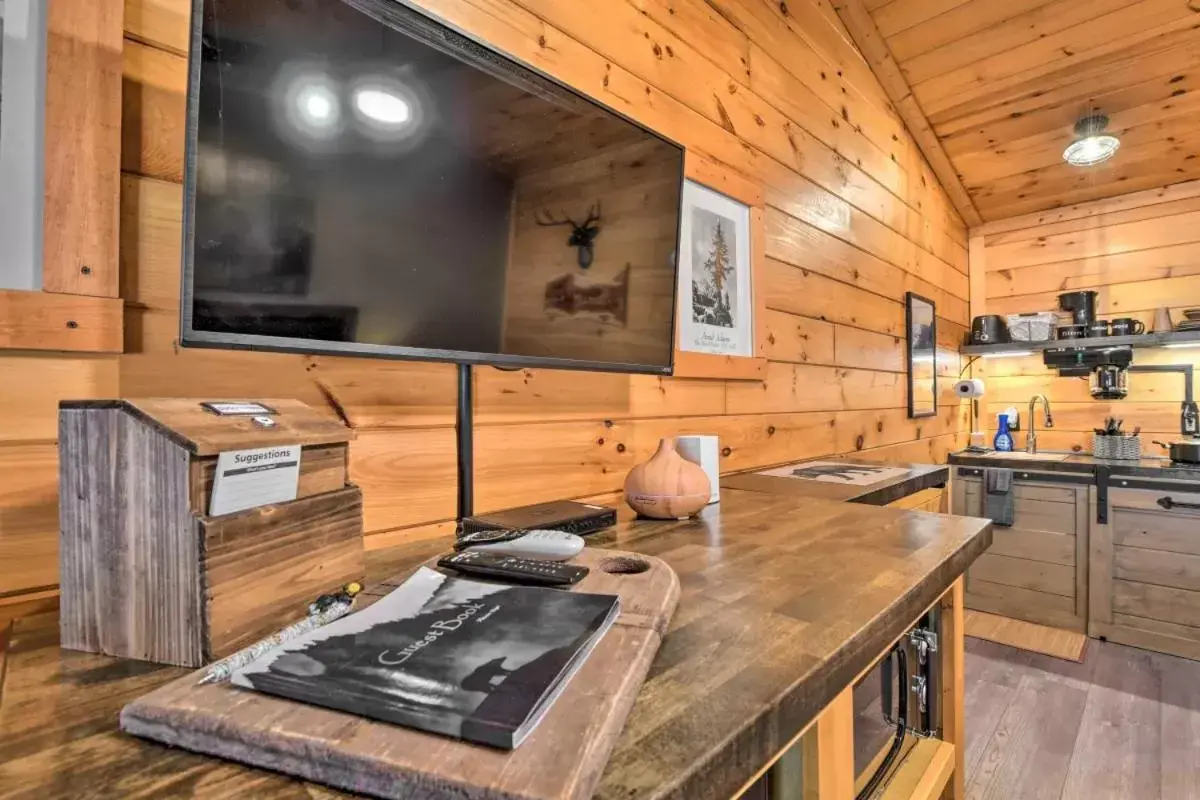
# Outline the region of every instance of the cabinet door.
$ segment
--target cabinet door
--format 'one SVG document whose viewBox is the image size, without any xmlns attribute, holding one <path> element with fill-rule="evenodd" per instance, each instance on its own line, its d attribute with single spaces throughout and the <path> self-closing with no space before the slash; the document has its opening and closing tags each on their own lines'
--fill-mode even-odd
<svg viewBox="0 0 1200 800">
<path fill-rule="evenodd" d="M 1087 485 L 1057 483 L 1051 478 L 1038 480 L 1035 473 L 1022 473 L 1028 477 L 1014 481 L 1014 523 L 1012 527 L 994 526 L 993 545 L 967 570 L 966 605 L 970 608 L 1046 625 L 1080 631 L 1085 631 L 1088 603 L 1088 558 Z M 982 479 L 954 476 L 953 513 L 984 517 Z"/>
<path fill-rule="evenodd" d="M 1093 589 L 1088 634 L 1139 647 L 1200 659 L 1200 487 L 1190 486 L 1193 491 L 1180 491 L 1180 487 L 1164 484 L 1162 488 L 1123 488 L 1117 484 L 1109 490 L 1109 511 L 1107 524 L 1094 523 L 1092 532 L 1091 583 Z M 1099 498 L 1093 489 L 1092 506 Z"/>
</svg>

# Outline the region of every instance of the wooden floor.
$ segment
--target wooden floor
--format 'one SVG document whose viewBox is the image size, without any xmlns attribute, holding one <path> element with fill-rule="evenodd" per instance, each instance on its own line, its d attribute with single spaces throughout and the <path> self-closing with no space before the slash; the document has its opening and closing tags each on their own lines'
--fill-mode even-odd
<svg viewBox="0 0 1200 800">
<path fill-rule="evenodd" d="M 969 798 L 994 800 L 1056 798 L 1075 800 L 1192 800 L 1200 797 L 1200 663 L 1095 640 L 1090 642 L 1082 663 L 1071 662 L 978 639 L 967 638 L 965 716 L 967 727 L 966 775 Z"/>
</svg>

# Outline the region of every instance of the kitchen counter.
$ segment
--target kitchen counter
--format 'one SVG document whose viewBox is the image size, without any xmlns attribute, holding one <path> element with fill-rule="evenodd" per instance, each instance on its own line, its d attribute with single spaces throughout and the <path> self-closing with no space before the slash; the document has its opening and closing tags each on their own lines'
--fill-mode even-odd
<svg viewBox="0 0 1200 800">
<path fill-rule="evenodd" d="M 945 485 L 949 478 L 949 466 L 908 463 L 886 463 L 843 458 L 835 460 L 840 463 L 856 463 L 870 466 L 902 468 L 908 470 L 905 474 L 862 485 L 852 485 L 746 472 L 722 477 L 720 484 L 723 489 L 735 489 L 872 505 L 885 505 L 923 490 Z"/>
<path fill-rule="evenodd" d="M 609 799 L 728 800 L 855 680 L 920 614 L 946 592 L 991 542 L 991 524 L 984 520 L 726 488 L 720 502 L 688 521 L 626 520 L 588 543 L 659 556 L 677 571 L 683 588 L 679 607 L 601 781 L 596 797 Z M 181 669 L 58 649 L 55 612 L 18 619 L 0 656 L 0 782 L 10 797 L 182 795 L 308 798 L 337 795 L 286 777 L 140 741 L 116 731 L 117 712 L 127 701 L 183 674 Z M 369 553 L 373 580 L 404 573 L 449 547 L 445 538 Z M 8 628 L 0 609 L 0 632 Z"/>
<path fill-rule="evenodd" d="M 1200 465 L 1190 465 L 1173 462 L 1166 458 L 1144 457 L 1136 461 L 1132 460 L 1099 459 L 1087 454 L 1071 454 L 1060 460 L 1047 460 L 1025 457 L 1022 450 L 1009 455 L 995 454 L 980 454 L 962 451 L 950 454 L 948 461 L 952 465 L 960 466 L 1009 468 L 1034 472 L 1069 473 L 1095 475 L 1100 468 L 1106 469 L 1109 474 L 1150 479 L 1200 481 Z M 1044 455 L 1065 455 L 1045 450 Z"/>
</svg>

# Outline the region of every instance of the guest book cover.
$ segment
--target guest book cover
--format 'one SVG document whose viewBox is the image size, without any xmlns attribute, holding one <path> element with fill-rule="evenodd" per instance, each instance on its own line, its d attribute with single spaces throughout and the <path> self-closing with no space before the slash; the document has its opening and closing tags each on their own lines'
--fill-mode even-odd
<svg viewBox="0 0 1200 800">
<path fill-rule="evenodd" d="M 619 614 L 619 597 L 536 587 L 521 587 L 450 577 L 423 567 L 398 588 L 373 605 L 273 649 L 232 676 L 235 685 L 431 732 L 507 749 L 520 745 Z"/>
</svg>

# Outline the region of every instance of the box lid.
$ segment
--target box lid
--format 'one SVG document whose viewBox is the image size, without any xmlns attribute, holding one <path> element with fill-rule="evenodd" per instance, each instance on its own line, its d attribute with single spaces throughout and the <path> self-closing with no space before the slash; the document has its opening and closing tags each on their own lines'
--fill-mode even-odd
<svg viewBox="0 0 1200 800">
<path fill-rule="evenodd" d="M 344 443 L 354 439 L 354 432 L 338 420 L 317 411 L 300 400 L 269 398 L 234 399 L 222 398 L 132 398 L 115 400 L 62 401 L 59 409 L 77 409 L 114 408 L 123 410 L 156 428 L 196 455 L 207 456 L 230 450 L 250 449 L 290 444 L 313 445 Z M 222 416 L 204 406 L 205 403 L 244 403 L 265 406 L 274 425 L 266 426 L 257 422 L 254 414 Z"/>
</svg>

